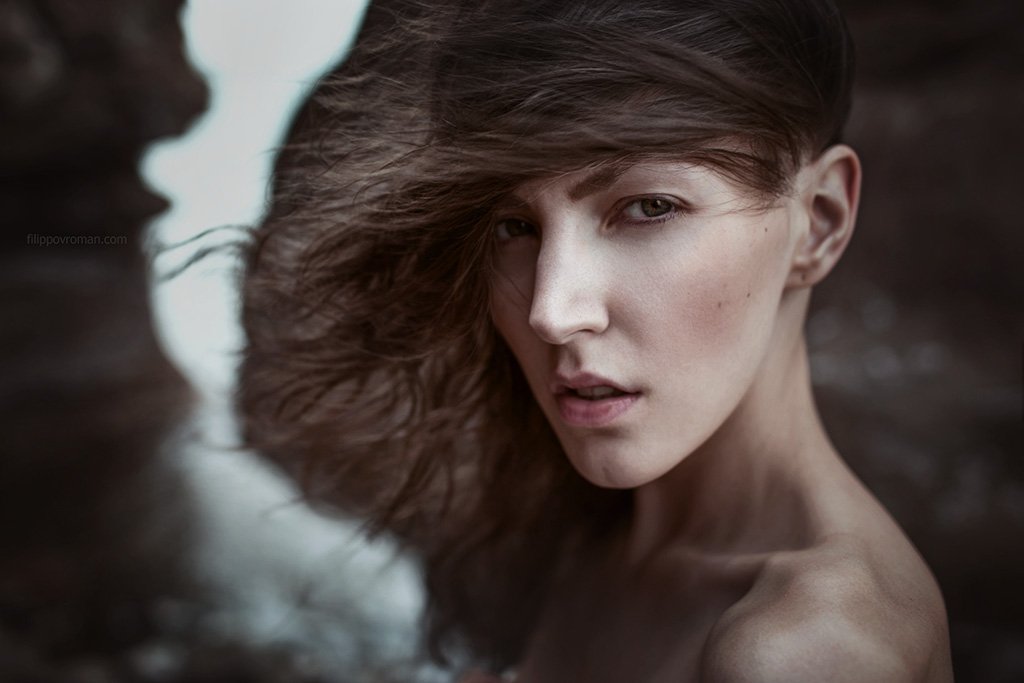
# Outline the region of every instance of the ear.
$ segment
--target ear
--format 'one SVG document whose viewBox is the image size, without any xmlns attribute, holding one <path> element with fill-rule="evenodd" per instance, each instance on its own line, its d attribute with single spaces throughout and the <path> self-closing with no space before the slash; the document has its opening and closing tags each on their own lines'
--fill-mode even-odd
<svg viewBox="0 0 1024 683">
<path fill-rule="evenodd" d="M 798 235 L 787 287 L 809 287 L 823 280 L 839 260 L 853 233 L 859 200 L 861 180 L 861 166 L 857 154 L 848 145 L 836 145 L 829 148 L 816 159 L 805 166 L 798 179 L 798 199 L 803 216 L 801 233 Z"/>
</svg>

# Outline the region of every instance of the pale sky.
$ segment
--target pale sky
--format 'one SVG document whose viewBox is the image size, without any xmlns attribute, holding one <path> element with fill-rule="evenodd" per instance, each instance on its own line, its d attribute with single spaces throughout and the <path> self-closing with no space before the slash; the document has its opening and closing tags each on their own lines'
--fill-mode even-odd
<svg viewBox="0 0 1024 683">
<path fill-rule="evenodd" d="M 153 145 L 142 161 L 142 173 L 149 184 L 172 201 L 172 208 L 152 223 L 151 239 L 164 243 L 177 243 L 216 225 L 253 225 L 263 212 L 274 148 L 279 144 L 292 115 L 313 80 L 345 54 L 366 4 L 366 0 L 191 0 L 181 14 L 189 56 L 212 90 L 209 109 L 184 136 Z M 154 316 L 158 335 L 169 356 L 207 398 L 221 399 L 233 385 L 233 352 L 241 343 L 230 262 L 220 257 L 201 264 L 171 282 L 153 287 Z M 191 245 L 156 259 L 156 274 L 172 268 L 195 250 Z"/>
<path fill-rule="evenodd" d="M 221 257 L 201 262 L 170 282 L 152 286 L 156 332 L 167 353 L 200 393 L 194 416 L 182 429 L 183 437 L 167 439 L 167 463 L 185 478 L 194 525 L 188 559 L 194 573 L 217 595 L 220 607 L 215 621 L 233 635 L 255 642 L 293 642 L 317 653 L 333 669 L 347 670 L 365 658 L 365 632 L 374 633 L 381 658 L 410 656 L 422 600 L 417 570 L 384 541 L 367 544 L 355 526 L 319 516 L 303 505 L 296 489 L 256 456 L 230 448 L 236 438 L 231 408 L 235 352 L 241 343 L 231 260 Z M 172 202 L 172 208 L 151 224 L 150 240 L 175 244 L 214 226 L 256 224 L 263 212 L 274 152 L 309 84 L 346 52 L 366 0 L 191 0 L 182 15 L 189 55 L 211 88 L 210 108 L 183 137 L 152 145 L 141 164 L 145 180 Z M 197 250 L 224 238 L 214 238 L 167 253 L 155 261 L 155 276 L 172 269 Z M 298 586 L 310 604 L 296 602 Z"/>
</svg>

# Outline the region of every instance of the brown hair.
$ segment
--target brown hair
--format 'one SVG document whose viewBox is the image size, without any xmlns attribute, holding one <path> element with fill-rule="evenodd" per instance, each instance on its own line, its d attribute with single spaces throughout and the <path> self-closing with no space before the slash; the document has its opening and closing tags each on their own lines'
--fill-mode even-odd
<svg viewBox="0 0 1024 683">
<path fill-rule="evenodd" d="M 525 0 L 421 6 L 402 0 L 402 12 L 388 18 L 386 30 L 366 31 L 346 65 L 321 83 L 280 157 L 270 213 L 247 247 L 243 285 L 246 347 L 238 399 L 246 441 L 299 476 L 311 498 L 367 520 L 370 530 L 392 532 L 422 557 L 428 590 L 430 650 L 439 658 L 453 646 L 500 667 L 518 660 L 552 582 L 584 553 L 599 547 L 629 519 L 630 493 L 597 489 L 574 473 L 489 315 L 490 209 L 522 181 L 626 158 L 673 157 L 705 164 L 767 198 L 780 195 L 802 162 L 837 140 L 848 111 L 852 63 L 851 44 L 840 13 L 829 0 L 633 0 L 629 1 Z"/>
</svg>

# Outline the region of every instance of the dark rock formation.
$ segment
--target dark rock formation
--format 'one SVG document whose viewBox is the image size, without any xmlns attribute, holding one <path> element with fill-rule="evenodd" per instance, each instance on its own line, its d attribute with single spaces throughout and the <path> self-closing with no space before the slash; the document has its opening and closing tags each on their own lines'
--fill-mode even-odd
<svg viewBox="0 0 1024 683">
<path fill-rule="evenodd" d="M 167 204 L 146 189 L 135 168 L 141 151 L 155 138 L 179 133 L 205 105 L 206 88 L 182 57 L 177 0 L 111 0 L 89 3 L 11 0 L 0 9 L 0 157 L 3 179 L 0 195 L 4 218 L 0 243 L 0 467 L 0 679 L 77 681 L 81 662 L 130 648 L 154 631 L 151 601 L 178 588 L 174 559 L 185 539 L 188 512 L 181 506 L 161 509 L 180 496 L 177 481 L 157 465 L 157 448 L 165 432 L 184 414 L 190 392 L 159 350 L 152 332 L 142 242 L 144 223 Z"/>
<path fill-rule="evenodd" d="M 855 102 L 848 138 L 861 154 L 866 172 L 858 230 L 842 263 L 816 293 L 809 329 L 825 419 L 841 452 L 904 527 L 938 576 L 949 609 L 955 670 L 958 682 L 1024 680 L 1024 472 L 1021 424 L 1022 285 L 1020 259 L 1024 244 L 1016 202 L 1024 144 L 1020 131 L 1024 103 L 1024 5 L 1010 1 L 882 2 L 842 1 L 857 45 L 859 62 Z"/>
</svg>

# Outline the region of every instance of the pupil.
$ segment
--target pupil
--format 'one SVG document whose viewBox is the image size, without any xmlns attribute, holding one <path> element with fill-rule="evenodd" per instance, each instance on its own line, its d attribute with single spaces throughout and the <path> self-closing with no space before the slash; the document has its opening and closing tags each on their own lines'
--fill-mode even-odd
<svg viewBox="0 0 1024 683">
<path fill-rule="evenodd" d="M 662 215 L 667 212 L 670 207 L 668 202 L 666 200 L 654 198 L 656 199 L 645 199 L 641 200 L 641 208 L 644 214 L 649 217 L 654 217 Z"/>
<path fill-rule="evenodd" d="M 525 221 L 516 219 L 506 219 L 503 223 L 508 235 L 513 237 L 523 235 L 529 233 L 530 227 Z"/>
<path fill-rule="evenodd" d="M 534 231 L 534 227 L 525 221 L 515 218 L 507 218 L 498 223 L 497 228 L 499 235 L 504 232 L 507 238 L 516 238 L 526 236 Z"/>
</svg>

